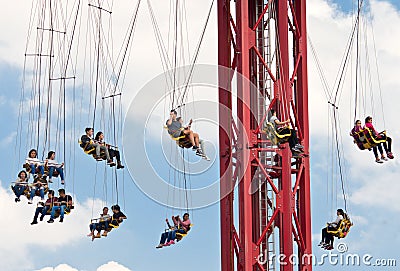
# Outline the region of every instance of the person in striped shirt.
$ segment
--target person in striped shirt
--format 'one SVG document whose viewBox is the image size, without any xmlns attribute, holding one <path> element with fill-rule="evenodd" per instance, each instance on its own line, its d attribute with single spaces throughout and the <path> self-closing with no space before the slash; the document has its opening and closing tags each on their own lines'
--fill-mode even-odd
<svg viewBox="0 0 400 271">
<path fill-rule="evenodd" d="M 19 202 L 20 200 L 20 196 L 23 195 L 25 190 L 27 189 L 28 185 L 27 173 L 23 170 L 19 172 L 17 180 L 16 179 L 15 184 L 16 185 L 12 186 L 12 190 L 14 191 L 16 198 L 15 197 L 15 202 Z"/>
<path fill-rule="evenodd" d="M 50 151 L 45 162 L 45 165 L 47 165 L 49 172 L 49 178 L 48 182 L 51 183 L 52 183 L 52 179 L 54 172 L 57 172 L 59 175 L 61 180 L 61 184 L 64 185 L 65 184 L 64 173 L 63 169 L 64 163 L 58 163 L 55 159 L 55 153 L 54 151 Z"/>
<path fill-rule="evenodd" d="M 25 161 L 26 164 L 28 164 L 31 170 L 31 173 L 34 174 L 38 171 L 43 177 L 44 173 L 44 168 L 42 164 L 38 158 L 37 157 L 37 152 L 35 149 L 31 149 L 28 154 L 28 156 Z"/>
</svg>

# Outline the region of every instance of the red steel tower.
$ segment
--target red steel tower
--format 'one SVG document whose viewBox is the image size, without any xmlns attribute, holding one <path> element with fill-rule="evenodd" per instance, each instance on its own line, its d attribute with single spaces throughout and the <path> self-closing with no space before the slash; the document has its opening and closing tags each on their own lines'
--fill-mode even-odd
<svg viewBox="0 0 400 271">
<path fill-rule="evenodd" d="M 220 204 L 221 220 L 221 271 L 241 270 L 245 271 L 282 270 L 312 270 L 311 251 L 310 172 L 308 158 L 293 158 L 288 144 L 274 145 L 264 131 L 269 109 L 275 109 L 280 120 L 290 119 L 291 126 L 297 130 L 297 135 L 307 154 L 309 149 L 308 91 L 307 66 L 306 0 L 218 0 L 218 21 L 219 65 L 229 68 L 219 70 L 220 140 L 221 200 Z"/>
</svg>

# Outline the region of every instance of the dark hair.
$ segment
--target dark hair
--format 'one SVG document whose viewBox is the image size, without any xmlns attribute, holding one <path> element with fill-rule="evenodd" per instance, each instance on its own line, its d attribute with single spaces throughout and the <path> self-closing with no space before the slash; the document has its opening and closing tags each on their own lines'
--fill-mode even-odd
<svg viewBox="0 0 400 271">
<path fill-rule="evenodd" d="M 53 151 L 49 151 L 48 154 L 47 159 L 50 159 L 53 154 L 55 154 L 55 152 Z"/>
<path fill-rule="evenodd" d="M 104 133 L 100 131 L 96 133 L 95 140 L 99 140 L 100 135 Z"/>
<path fill-rule="evenodd" d="M 65 189 L 62 188 L 57 191 L 60 193 L 66 194 L 65 193 Z"/>
<path fill-rule="evenodd" d="M 355 123 L 356 126 L 357 122 L 361 122 L 361 120 L 356 120 Z"/>
<path fill-rule="evenodd" d="M 19 172 L 17 176 L 19 177 L 17 178 L 20 178 L 22 173 L 26 174 L 25 175 L 26 178 L 27 176 L 27 175 L 26 171 L 23 170 Z"/>
<path fill-rule="evenodd" d="M 343 209 L 337 209 L 337 213 L 338 212 L 342 215 L 344 215 L 344 213 Z"/>
<path fill-rule="evenodd" d="M 170 112 L 175 114 L 176 115 L 177 115 L 177 111 L 174 109 L 173 108 Z"/>
<path fill-rule="evenodd" d="M 366 123 L 373 118 L 371 116 L 367 116 L 365 119 L 365 123 Z"/>
<path fill-rule="evenodd" d="M 94 129 L 90 127 L 86 127 L 88 128 L 85 128 L 85 132 L 87 133 L 89 131 Z"/>
<path fill-rule="evenodd" d="M 106 208 L 108 211 L 108 207 L 106 205 L 104 208 L 103 206 L 103 212 Z"/>
<path fill-rule="evenodd" d="M 184 218 L 187 214 L 189 217 L 189 213 L 184 213 L 183 216 Z"/>
<path fill-rule="evenodd" d="M 267 119 L 267 123 L 276 111 L 275 109 L 270 109 L 267 114 L 267 118 L 266 121 Z"/>
<path fill-rule="evenodd" d="M 117 205 L 114 205 L 110 208 L 113 210 L 121 211 L 120 210 L 120 206 L 116 204 Z"/>
<path fill-rule="evenodd" d="M 37 157 L 37 153 L 36 149 L 31 149 L 28 154 L 28 157 L 31 158 L 31 153 L 34 152 L 36 153 L 35 159 Z"/>
<path fill-rule="evenodd" d="M 48 194 L 50 194 L 54 196 L 54 190 L 48 190 Z"/>
</svg>

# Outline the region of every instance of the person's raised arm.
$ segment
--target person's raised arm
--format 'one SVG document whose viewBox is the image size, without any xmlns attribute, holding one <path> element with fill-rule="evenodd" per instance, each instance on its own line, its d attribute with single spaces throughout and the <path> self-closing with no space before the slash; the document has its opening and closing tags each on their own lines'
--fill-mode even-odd
<svg viewBox="0 0 400 271">
<path fill-rule="evenodd" d="M 167 122 L 167 126 L 170 126 L 172 124 L 173 116 L 174 115 L 171 111 L 170 116 L 170 117 Z"/>
<path fill-rule="evenodd" d="M 284 125 L 290 123 L 290 120 L 287 120 L 282 122 L 277 119 L 274 120 L 275 124 L 280 125 Z"/>
</svg>

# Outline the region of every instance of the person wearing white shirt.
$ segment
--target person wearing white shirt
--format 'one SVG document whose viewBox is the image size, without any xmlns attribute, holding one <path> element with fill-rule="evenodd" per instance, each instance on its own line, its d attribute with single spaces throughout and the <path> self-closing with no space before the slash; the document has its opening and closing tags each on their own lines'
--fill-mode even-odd
<svg viewBox="0 0 400 271">
<path fill-rule="evenodd" d="M 31 149 L 28 154 L 28 156 L 25 161 L 26 164 L 29 164 L 29 166 L 31 169 L 31 173 L 34 174 L 35 174 L 38 169 L 40 173 L 42 175 L 44 175 L 44 168 L 42 164 L 38 158 L 37 157 L 37 152 L 35 149 Z"/>
<path fill-rule="evenodd" d="M 61 184 L 64 185 L 65 184 L 64 173 L 63 169 L 64 163 L 58 163 L 55 159 L 55 153 L 54 151 L 50 151 L 45 162 L 49 170 L 49 180 L 50 184 L 52 182 L 51 180 L 55 171 L 56 172 L 59 174 L 61 180 Z"/>
<path fill-rule="evenodd" d="M 27 173 L 23 170 L 19 172 L 17 180 L 16 179 L 15 184 L 12 188 L 15 194 L 16 198 L 15 197 L 15 202 L 19 202 L 20 200 L 20 196 L 23 195 L 28 186 L 28 184 Z"/>
<path fill-rule="evenodd" d="M 328 230 L 332 231 L 337 230 L 338 227 L 341 221 L 345 218 L 347 218 L 347 216 L 343 210 L 341 209 L 337 209 L 337 216 L 336 220 L 332 222 L 327 222 L 328 226 L 322 229 L 322 239 L 319 245 L 328 250 L 333 249 L 333 245 L 334 237 L 331 233 L 328 233 Z"/>
</svg>

